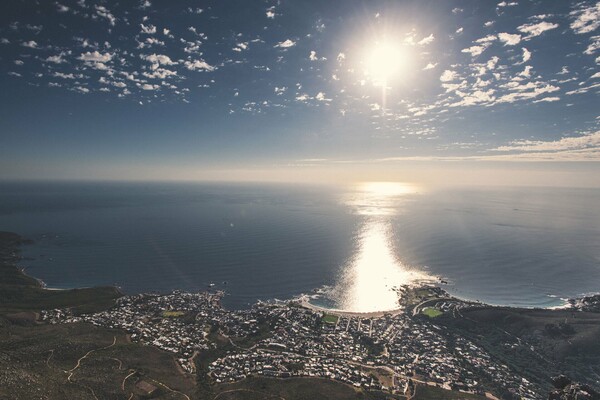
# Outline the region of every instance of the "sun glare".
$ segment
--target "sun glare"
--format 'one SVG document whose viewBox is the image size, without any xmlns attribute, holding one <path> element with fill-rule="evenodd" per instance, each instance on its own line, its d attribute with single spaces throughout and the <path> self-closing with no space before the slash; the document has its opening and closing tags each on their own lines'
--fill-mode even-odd
<svg viewBox="0 0 600 400">
<path fill-rule="evenodd" d="M 389 41 L 376 42 L 374 46 L 370 46 L 364 57 L 365 65 L 365 72 L 374 85 L 384 87 L 390 84 L 394 80 L 400 78 L 402 70 L 405 68 L 409 61 L 410 57 L 406 47 L 397 42 Z"/>
</svg>

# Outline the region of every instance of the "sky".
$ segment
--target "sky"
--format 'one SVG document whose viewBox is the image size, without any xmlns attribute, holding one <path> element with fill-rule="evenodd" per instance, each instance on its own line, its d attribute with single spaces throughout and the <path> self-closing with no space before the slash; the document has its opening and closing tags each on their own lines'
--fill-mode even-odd
<svg viewBox="0 0 600 400">
<path fill-rule="evenodd" d="M 448 183 L 600 186 L 600 69 L 600 1 L 320 1 L 314 0 L 240 1 L 43 1 L 13 0 L 0 3 L 0 179 L 107 179 L 309 181 L 394 180 Z"/>
</svg>

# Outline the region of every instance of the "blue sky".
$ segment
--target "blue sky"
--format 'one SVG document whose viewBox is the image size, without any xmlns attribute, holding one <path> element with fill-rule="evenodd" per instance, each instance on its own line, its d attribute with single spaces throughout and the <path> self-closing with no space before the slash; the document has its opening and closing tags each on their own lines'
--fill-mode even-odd
<svg viewBox="0 0 600 400">
<path fill-rule="evenodd" d="M 346 176 L 369 169 L 375 178 L 385 170 L 418 170 L 435 164 L 438 171 L 460 163 L 465 169 L 499 167 L 507 163 L 536 164 L 538 170 L 577 170 L 577 174 L 595 174 L 600 156 L 599 104 L 600 74 L 600 3 L 557 1 L 384 1 L 122 1 L 74 1 L 11 1 L 0 4 L 0 178 L 229 179 L 268 176 L 286 171 L 288 178 L 313 177 L 326 170 L 345 171 Z"/>
</svg>

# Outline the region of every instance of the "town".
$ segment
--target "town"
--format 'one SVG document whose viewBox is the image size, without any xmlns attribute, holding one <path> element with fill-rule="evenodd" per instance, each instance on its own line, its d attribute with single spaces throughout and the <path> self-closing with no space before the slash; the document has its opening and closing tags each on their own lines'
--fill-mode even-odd
<svg viewBox="0 0 600 400">
<path fill-rule="evenodd" d="M 484 395 L 487 391 L 482 381 L 501 382 L 506 391 L 519 398 L 539 399 L 541 391 L 536 385 L 519 376 L 478 346 L 435 322 L 430 312 L 460 312 L 461 304 L 451 301 L 429 301 L 435 306 L 424 309 L 416 315 L 410 312 L 383 315 L 369 318 L 341 313 L 337 315 L 303 307 L 300 301 L 274 302 L 258 302 L 249 310 L 226 310 L 221 306 L 222 292 L 190 293 L 175 291 L 168 294 L 143 294 L 119 298 L 114 307 L 104 312 L 75 316 L 68 311 L 60 309 L 42 312 L 42 319 L 50 323 L 88 322 L 100 326 L 125 330 L 134 341 L 154 346 L 173 353 L 180 367 L 187 373 L 206 373 L 214 383 L 236 382 L 252 375 L 279 377 L 303 376 L 328 378 L 366 389 L 409 395 L 415 382 L 438 386 L 448 389 Z M 230 350 L 209 364 L 206 371 L 196 371 L 195 358 L 203 352 L 217 347 L 215 335 L 231 343 Z"/>
</svg>

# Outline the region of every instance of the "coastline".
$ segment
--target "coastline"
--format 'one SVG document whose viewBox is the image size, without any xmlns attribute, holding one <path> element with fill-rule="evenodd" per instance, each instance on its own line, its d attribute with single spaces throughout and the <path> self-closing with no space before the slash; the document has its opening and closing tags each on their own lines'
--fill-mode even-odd
<svg viewBox="0 0 600 400">
<path fill-rule="evenodd" d="M 396 290 L 401 302 L 397 308 L 391 310 L 357 311 L 346 310 L 316 305 L 310 301 L 310 295 L 305 293 L 283 301 L 296 301 L 303 307 L 318 312 L 340 316 L 362 318 L 377 318 L 387 315 L 394 316 L 408 311 L 418 305 L 403 298 L 408 291 L 416 291 L 424 289 L 432 289 L 437 293 L 437 297 L 432 297 L 427 301 L 436 300 L 446 300 L 467 305 L 475 305 L 483 307 L 506 308 L 517 310 L 559 310 L 578 309 L 577 305 L 582 303 L 585 298 L 591 298 L 600 297 L 600 294 L 583 294 L 577 297 L 563 300 L 563 304 L 545 307 L 535 307 L 497 305 L 461 298 L 451 294 L 442 288 L 440 284 L 428 280 L 418 285 L 408 285 Z M 20 247 L 25 244 L 32 244 L 31 240 L 26 239 L 15 233 L 9 232 L 0 232 L 0 244 L 4 253 L 4 261 L 0 265 L 4 269 L 12 269 L 15 274 L 21 277 L 20 286 L 30 289 L 34 288 L 47 294 L 60 293 L 67 295 L 74 292 L 91 291 L 112 291 L 114 300 L 126 294 L 116 285 L 104 286 L 65 288 L 58 288 L 50 287 L 42 280 L 28 274 L 25 268 L 17 265 L 22 258 L 20 254 Z M 5 282 L 0 282 L 0 285 L 5 285 Z"/>
</svg>

